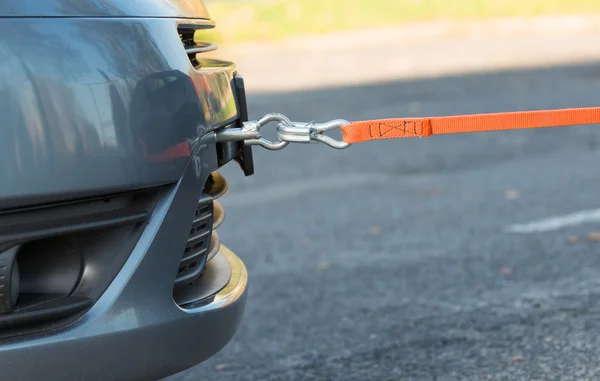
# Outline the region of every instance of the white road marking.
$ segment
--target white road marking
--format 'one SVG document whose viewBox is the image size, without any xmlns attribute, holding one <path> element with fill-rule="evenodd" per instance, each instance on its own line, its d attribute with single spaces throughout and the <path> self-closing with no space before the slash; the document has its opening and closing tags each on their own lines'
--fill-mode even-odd
<svg viewBox="0 0 600 381">
<path fill-rule="evenodd" d="M 564 228 L 591 222 L 600 222 L 600 209 L 595 209 L 593 210 L 585 210 L 561 216 L 554 216 L 547 218 L 533 221 L 523 224 L 516 224 L 506 227 L 505 231 L 512 233 L 520 233 L 525 234 L 530 233 L 554 231 Z"/>
</svg>

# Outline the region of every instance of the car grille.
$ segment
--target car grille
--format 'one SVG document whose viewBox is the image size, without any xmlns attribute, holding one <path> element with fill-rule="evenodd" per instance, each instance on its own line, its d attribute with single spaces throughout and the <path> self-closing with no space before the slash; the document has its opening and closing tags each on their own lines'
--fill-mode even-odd
<svg viewBox="0 0 600 381">
<path fill-rule="evenodd" d="M 185 25 L 179 25 L 178 30 L 179 36 L 188 57 L 190 61 L 195 68 L 200 68 L 201 64 L 198 58 L 198 54 L 206 53 L 217 49 L 217 45 L 213 42 L 200 40 L 198 31 L 213 28 L 214 24 L 193 24 L 189 25 Z"/>
<path fill-rule="evenodd" d="M 218 252 L 220 247 L 220 241 L 218 235 L 214 230 L 223 222 L 224 216 L 224 211 L 222 206 L 216 199 L 225 193 L 227 189 L 227 183 L 223 177 L 217 172 L 213 172 L 209 177 L 202 195 L 199 199 L 193 221 L 190 230 L 190 235 L 187 241 L 175 282 L 176 287 L 191 285 L 200 277 L 207 262 L 211 260 Z"/>
</svg>

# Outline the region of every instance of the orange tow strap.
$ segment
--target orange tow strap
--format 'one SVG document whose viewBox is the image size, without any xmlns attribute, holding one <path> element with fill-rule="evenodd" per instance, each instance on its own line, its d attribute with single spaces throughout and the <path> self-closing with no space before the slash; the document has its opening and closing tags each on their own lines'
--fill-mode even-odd
<svg viewBox="0 0 600 381">
<path fill-rule="evenodd" d="M 600 123 L 600 107 L 592 107 L 590 108 L 579 108 L 497 113 L 421 118 L 398 118 L 362 121 L 357 121 L 341 127 L 343 134 L 343 141 L 350 143 L 355 143 L 373 140 L 416 137 L 428 137 L 432 135 L 492 131 L 581 125 L 596 124 Z"/>
</svg>

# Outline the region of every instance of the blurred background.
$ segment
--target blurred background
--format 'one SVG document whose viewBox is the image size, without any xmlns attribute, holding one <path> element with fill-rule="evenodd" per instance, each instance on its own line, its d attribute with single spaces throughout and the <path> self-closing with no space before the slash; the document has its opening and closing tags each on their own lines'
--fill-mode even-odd
<svg viewBox="0 0 600 381">
<path fill-rule="evenodd" d="M 256 175 L 246 179 L 233 164 L 223 169 L 231 188 L 223 203 L 229 214 L 220 234 L 224 242 L 242 257 L 250 272 L 250 290 L 245 318 L 233 341 L 210 361 L 170 379 L 186 380 L 600 380 L 600 180 L 600 127 L 585 126 L 361 143 L 341 152 L 319 145 L 295 145 L 276 153 L 254 148 Z M 251 119 L 269 112 L 282 112 L 294 120 L 319 122 L 337 118 L 352 120 L 406 116 L 428 116 L 600 105 L 600 1 L 585 0 L 208 0 L 206 4 L 218 26 L 210 35 L 219 42 L 218 57 L 234 60 L 246 81 Z"/>
</svg>

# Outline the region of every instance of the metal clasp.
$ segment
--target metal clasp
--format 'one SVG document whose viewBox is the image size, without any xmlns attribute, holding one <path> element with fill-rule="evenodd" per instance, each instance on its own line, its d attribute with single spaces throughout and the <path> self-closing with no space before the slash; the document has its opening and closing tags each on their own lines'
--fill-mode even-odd
<svg viewBox="0 0 600 381">
<path fill-rule="evenodd" d="M 335 140 L 335 139 L 324 134 L 326 132 L 333 129 L 338 129 L 343 126 L 349 124 L 349 121 L 338 119 L 323 123 L 318 123 L 312 122 L 308 123 L 298 122 L 293 122 L 290 126 L 279 124 L 278 129 L 278 138 L 284 141 L 302 143 L 315 143 L 320 142 L 337 149 L 343 149 L 349 147 L 351 144 L 341 141 Z"/>
<path fill-rule="evenodd" d="M 260 133 L 260 129 L 270 123 L 275 122 L 291 125 L 292 122 L 285 116 L 281 114 L 273 113 L 264 116 L 260 119 L 256 121 L 252 121 L 244 122 L 242 128 L 228 128 L 217 132 L 216 139 L 217 142 L 232 141 L 244 141 L 245 144 L 250 145 L 259 145 L 270 150 L 280 150 L 287 146 L 289 142 L 280 140 L 276 142 L 271 141 L 262 137 Z"/>
<path fill-rule="evenodd" d="M 241 128 L 229 128 L 217 132 L 217 142 L 230 141 L 243 141 L 247 145 L 259 145 L 270 150 L 281 150 L 290 143 L 303 143 L 307 144 L 320 142 L 337 149 L 344 149 L 351 145 L 345 142 L 336 140 L 324 134 L 326 132 L 333 129 L 339 128 L 349 123 L 348 121 L 340 119 L 331 121 L 324 123 L 317 123 L 293 122 L 284 115 L 276 113 L 268 114 L 256 121 L 245 122 Z M 271 122 L 277 122 L 277 137 L 278 141 L 274 142 L 262 137 L 260 133 L 260 129 Z"/>
</svg>

